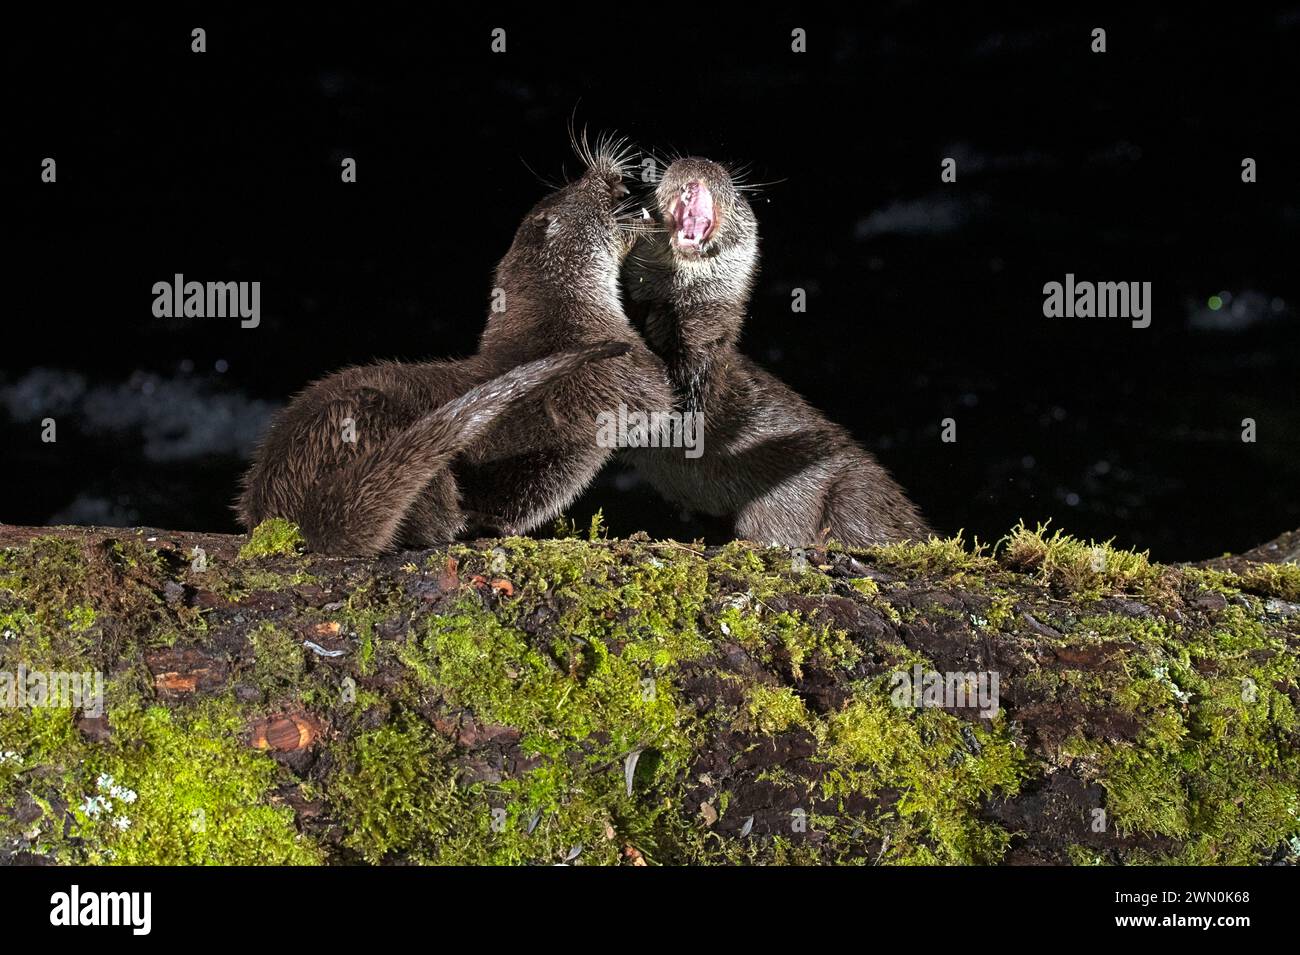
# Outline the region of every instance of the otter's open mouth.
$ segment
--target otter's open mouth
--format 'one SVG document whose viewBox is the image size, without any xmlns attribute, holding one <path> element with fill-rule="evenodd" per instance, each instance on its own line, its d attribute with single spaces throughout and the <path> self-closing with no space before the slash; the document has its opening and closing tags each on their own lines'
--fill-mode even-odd
<svg viewBox="0 0 1300 955">
<path fill-rule="evenodd" d="M 717 220 L 712 196 L 707 186 L 697 179 L 687 183 L 674 201 L 669 211 L 673 232 L 672 243 L 675 248 L 682 251 L 700 252 L 716 230 Z"/>
</svg>

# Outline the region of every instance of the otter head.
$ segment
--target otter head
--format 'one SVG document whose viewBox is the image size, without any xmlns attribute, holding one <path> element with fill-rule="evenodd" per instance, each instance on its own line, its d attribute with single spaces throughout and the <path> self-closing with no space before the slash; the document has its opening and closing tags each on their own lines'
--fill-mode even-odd
<svg viewBox="0 0 1300 955">
<path fill-rule="evenodd" d="M 757 223 L 749 204 L 728 170 L 720 164 L 704 158 L 690 157 L 674 161 L 663 174 L 655 193 L 660 220 L 666 232 L 668 248 L 679 266 L 726 256 L 737 249 L 754 248 L 757 237 Z"/>
<path fill-rule="evenodd" d="M 623 286 L 633 303 L 673 305 L 683 315 L 743 311 L 758 267 L 758 224 L 743 189 L 725 166 L 704 158 L 690 157 L 674 160 L 663 173 L 655 192 L 652 212 L 645 213 L 658 227 L 639 241 L 629 261 Z M 728 339 L 738 332 L 738 317 L 717 333 Z"/>
<path fill-rule="evenodd" d="M 552 294 L 588 289 L 594 284 L 616 287 L 619 268 L 634 243 L 639 227 L 630 213 L 637 208 L 624 181 L 630 152 L 623 141 L 602 138 L 593 149 L 584 139 L 575 141 L 575 150 L 586 167 L 580 176 L 538 202 L 519 225 L 508 258 L 528 263 L 529 273 L 548 281 Z"/>
</svg>

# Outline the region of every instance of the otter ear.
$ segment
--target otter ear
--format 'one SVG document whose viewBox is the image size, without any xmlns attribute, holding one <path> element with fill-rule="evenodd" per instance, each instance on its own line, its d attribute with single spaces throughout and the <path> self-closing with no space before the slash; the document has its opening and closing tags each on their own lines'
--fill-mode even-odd
<svg viewBox="0 0 1300 955">
<path fill-rule="evenodd" d="M 544 212 L 538 212 L 527 217 L 524 224 L 530 234 L 535 237 L 534 241 L 543 242 L 545 236 L 549 234 L 553 220 L 551 214 Z"/>
<path fill-rule="evenodd" d="M 563 215 L 552 211 L 537 213 L 528 217 L 525 223 L 533 234 L 537 237 L 537 241 L 545 242 L 562 230 Z"/>
</svg>

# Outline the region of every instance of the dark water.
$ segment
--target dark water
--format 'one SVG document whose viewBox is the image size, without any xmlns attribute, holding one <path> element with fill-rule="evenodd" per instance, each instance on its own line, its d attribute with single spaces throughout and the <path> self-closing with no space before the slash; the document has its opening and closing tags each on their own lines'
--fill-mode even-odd
<svg viewBox="0 0 1300 955">
<path fill-rule="evenodd" d="M 320 17 L 51 22 L 15 27 L 7 69 L 14 97 L 4 155 L 11 240 L 7 326 L 0 361 L 0 521 L 129 523 L 226 531 L 242 461 L 270 411 L 314 376 L 378 357 L 424 358 L 469 354 L 485 319 L 492 270 L 524 212 L 546 189 L 535 179 L 574 170 L 565 127 L 570 115 L 656 148 L 751 164 L 753 180 L 774 182 L 758 197 L 764 260 L 743 347 L 878 453 L 939 528 L 995 539 L 1022 516 L 1181 559 L 1244 548 L 1300 523 L 1300 441 L 1297 237 L 1300 233 L 1299 6 L 1147 19 L 1029 19 L 900 2 L 860 22 L 814 21 L 788 14 L 695 24 L 681 36 L 615 8 L 572 24 L 503 15 L 371 25 Z M 233 319 L 154 319 L 151 286 L 180 272 L 193 279 L 262 282 L 262 325 L 246 330 Z M 600 506 L 614 531 L 692 537 L 715 529 L 675 514 L 630 476 L 611 469 L 570 512 L 582 521 Z M 1152 282 L 1152 323 L 1043 317 L 1043 283 L 1078 279 Z M 189 53 L 191 27 L 208 27 L 208 53 Z M 58 184 L 38 182 L 42 157 L 58 159 Z M 358 183 L 339 183 L 341 157 L 358 159 Z M 791 27 L 808 30 L 808 53 L 790 53 Z M 1089 52 L 1092 27 L 1107 27 L 1107 53 Z M 507 53 L 489 53 L 490 30 L 507 29 Z M 957 159 L 957 183 L 940 182 L 941 158 Z M 808 291 L 807 314 L 791 314 L 793 287 Z M 1242 157 L 1257 160 L 1258 182 L 1241 182 Z M 40 441 L 45 417 L 56 419 L 58 442 Z M 942 419 L 956 420 L 957 442 L 940 441 Z M 1241 441 L 1244 418 L 1254 419 L 1257 441 Z"/>
</svg>

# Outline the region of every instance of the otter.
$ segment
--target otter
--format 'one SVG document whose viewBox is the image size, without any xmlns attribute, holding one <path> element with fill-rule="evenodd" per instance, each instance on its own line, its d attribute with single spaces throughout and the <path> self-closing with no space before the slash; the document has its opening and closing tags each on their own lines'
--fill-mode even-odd
<svg viewBox="0 0 1300 955">
<path fill-rule="evenodd" d="M 343 370 L 307 387 L 273 422 L 250 467 L 236 509 L 243 524 L 249 528 L 271 516 L 297 521 L 310 549 L 331 554 L 369 555 L 444 542 L 470 533 L 521 534 L 556 516 L 579 494 L 613 450 L 597 447 L 595 418 L 599 411 L 624 400 L 666 407 L 672 399 L 664 368 L 629 324 L 619 297 L 619 268 L 643 227 L 624 217 L 630 208 L 623 179 L 630 152 L 622 141 L 605 138 L 592 150 L 584 137 L 573 142 L 586 168 L 580 177 L 541 200 L 524 219 L 496 271 L 496 298 L 505 308 L 490 317 L 476 354 L 464 360 L 410 364 L 387 362 Z"/>
<path fill-rule="evenodd" d="M 702 513 L 731 519 L 740 538 L 795 547 L 821 544 L 829 538 L 852 547 L 928 537 L 932 532 L 915 506 L 886 470 L 841 427 L 826 419 L 794 391 L 740 352 L 738 343 L 758 265 L 758 223 L 742 188 L 722 165 L 699 157 L 671 162 L 658 183 L 653 200 L 662 227 L 640 236 L 623 269 L 628 315 L 641 326 L 650 348 L 665 361 L 681 410 L 703 414 L 704 454 L 695 460 L 663 448 L 639 448 L 628 452 L 638 471 L 667 499 Z"/>
</svg>

